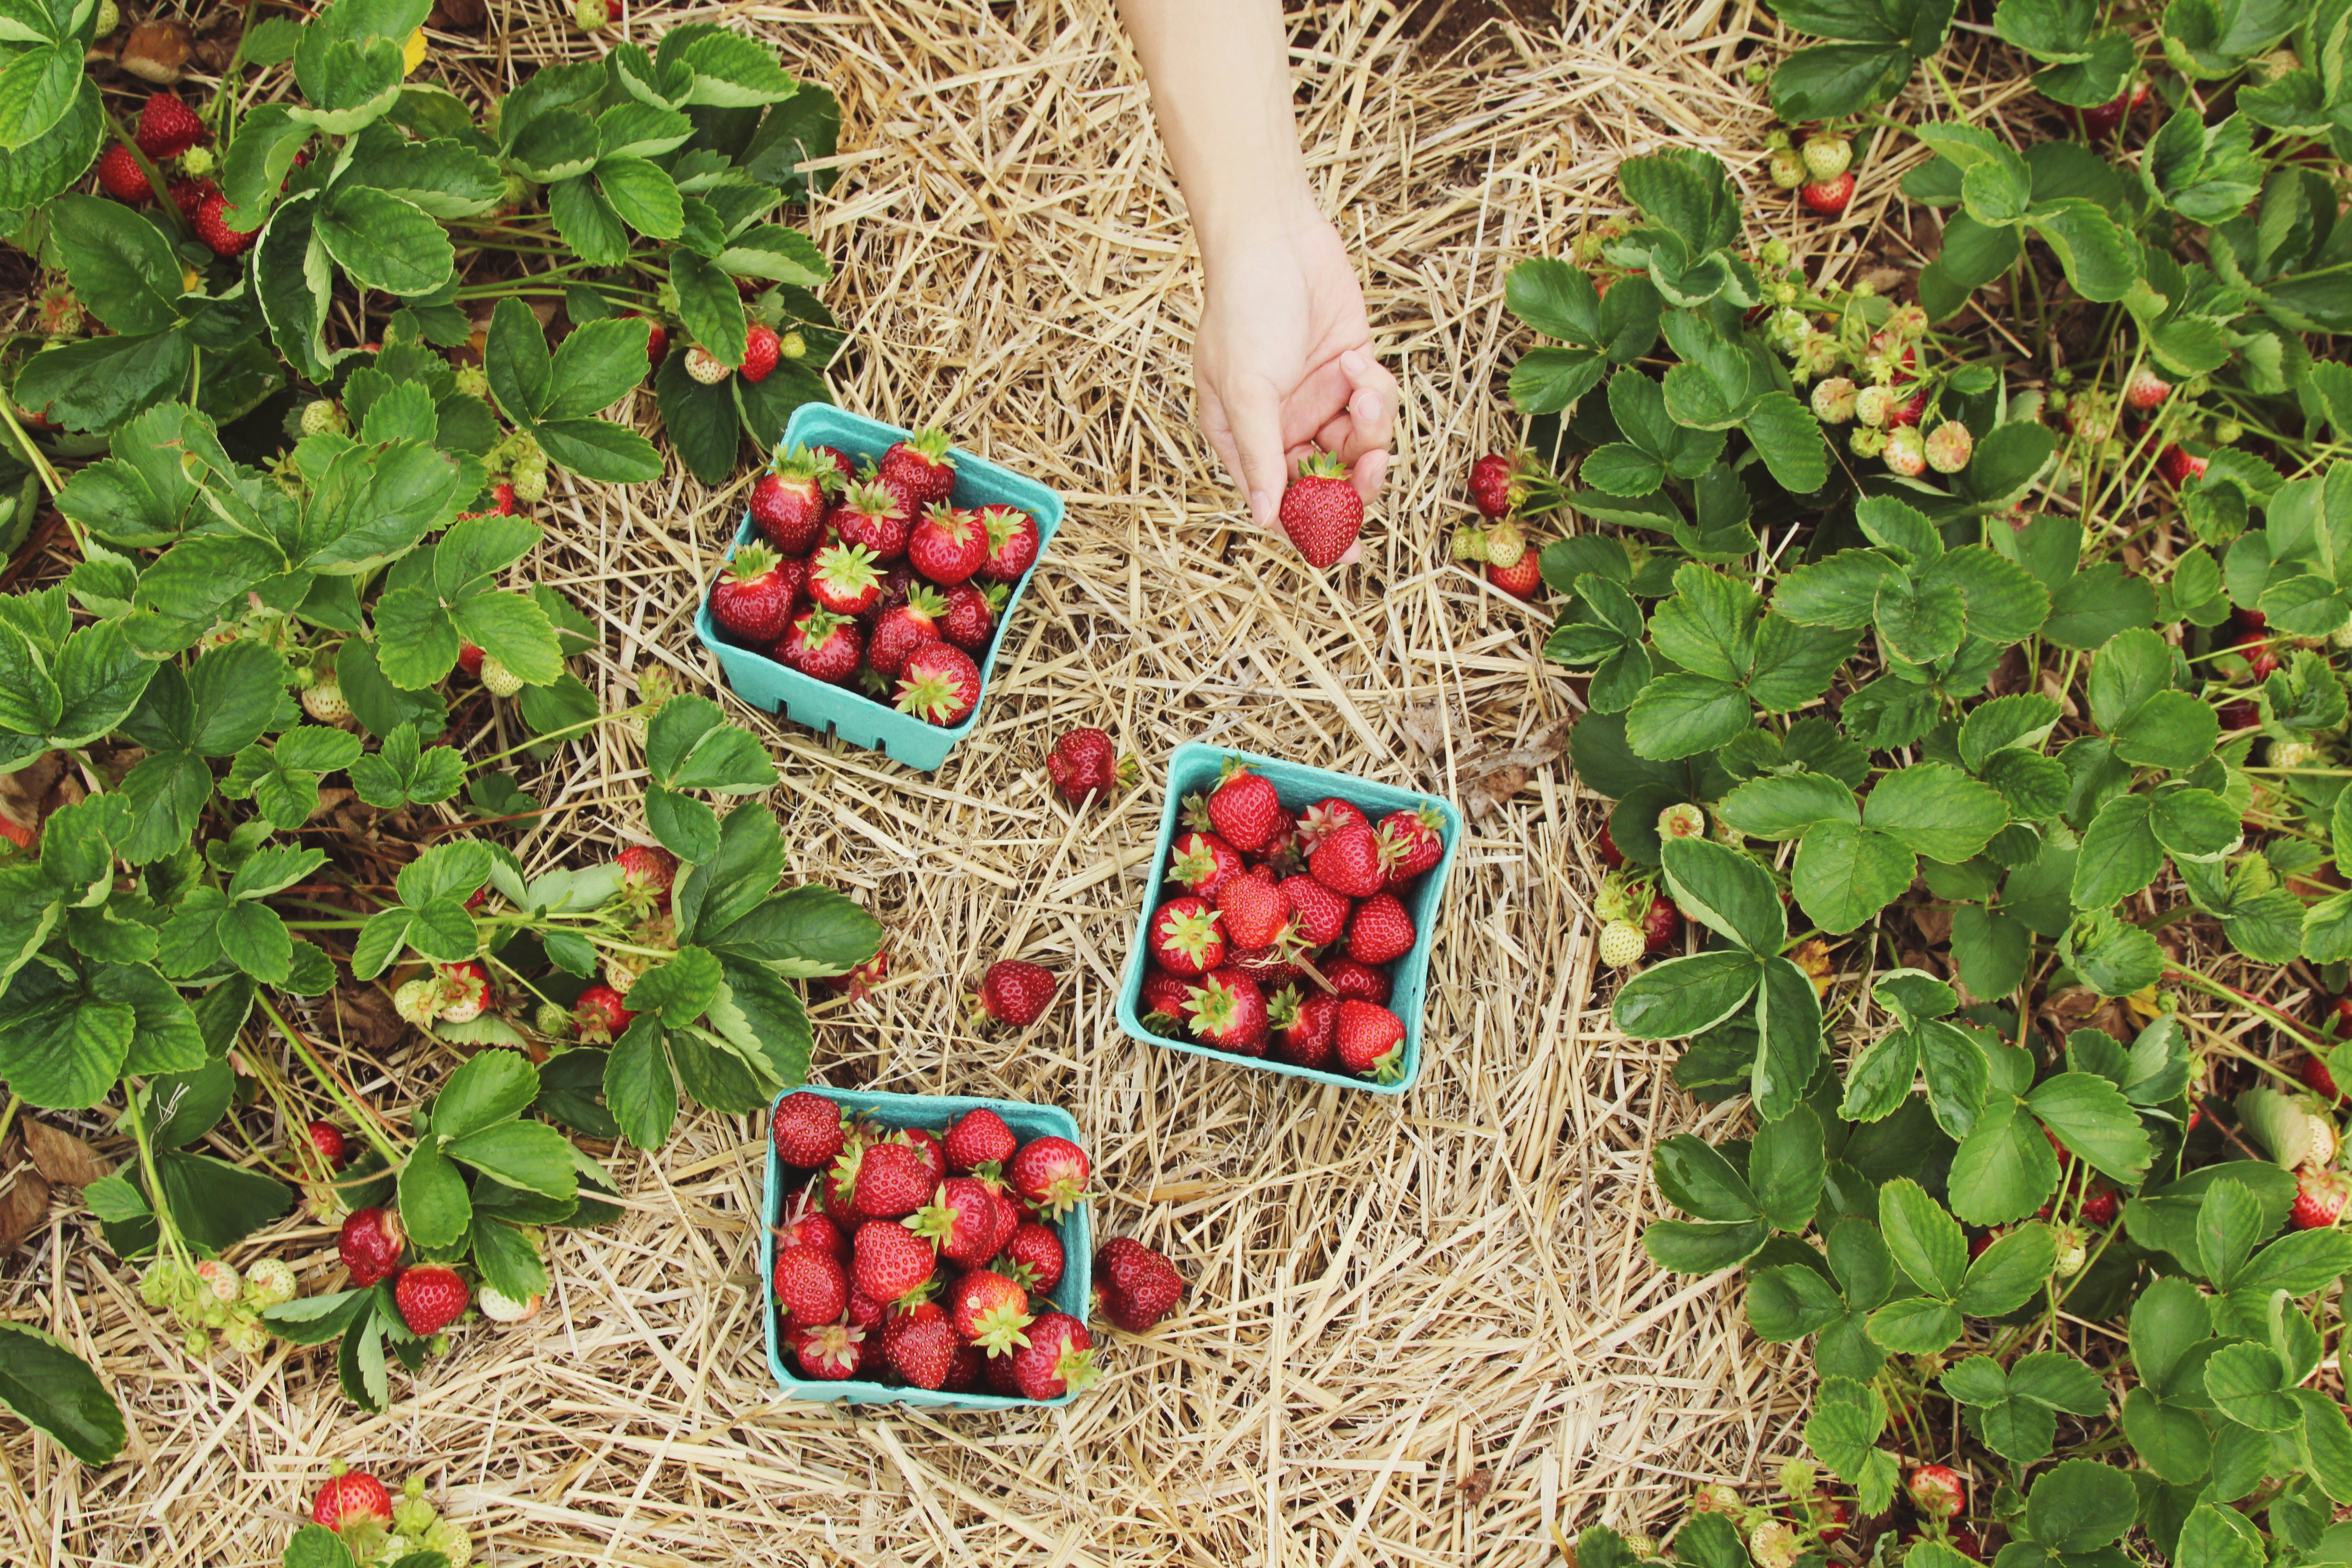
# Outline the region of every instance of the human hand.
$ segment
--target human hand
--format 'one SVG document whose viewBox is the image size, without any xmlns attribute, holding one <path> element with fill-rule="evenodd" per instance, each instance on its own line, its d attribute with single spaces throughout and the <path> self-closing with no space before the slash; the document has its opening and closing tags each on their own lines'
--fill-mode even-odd
<svg viewBox="0 0 2352 1568">
<path fill-rule="evenodd" d="M 1207 257 L 1207 298 L 1193 350 L 1202 429 L 1244 492 L 1255 524 L 1275 531 L 1283 492 L 1299 460 L 1318 448 L 1338 454 L 1359 494 L 1370 504 L 1384 478 L 1397 395 L 1395 381 L 1370 355 L 1369 328 L 1360 289 L 1341 238 L 1328 220 L 1309 206 L 1287 222 L 1258 223 Z M 1360 560 L 1360 547 L 1351 547 L 1342 561 Z"/>
</svg>

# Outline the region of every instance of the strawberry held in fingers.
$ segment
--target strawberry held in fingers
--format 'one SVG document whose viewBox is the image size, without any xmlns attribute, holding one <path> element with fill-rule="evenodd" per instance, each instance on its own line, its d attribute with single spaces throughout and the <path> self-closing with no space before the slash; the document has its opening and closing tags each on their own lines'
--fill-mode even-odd
<svg viewBox="0 0 2352 1568">
<path fill-rule="evenodd" d="M 778 569 L 780 558 L 771 550 L 754 545 L 739 552 L 712 587 L 709 603 L 713 620 L 730 637 L 753 645 L 772 644 L 783 634 L 793 593 Z"/>
<path fill-rule="evenodd" d="M 1218 911 L 1200 897 L 1188 895 L 1165 900 L 1155 912 L 1147 929 L 1146 946 L 1150 957 L 1170 974 L 1181 977 L 1197 976 L 1223 964 L 1228 946 Z"/>
<path fill-rule="evenodd" d="M 1319 451 L 1300 461 L 1297 476 L 1284 491 L 1277 516 L 1288 536 L 1310 564 L 1322 569 L 1336 565 L 1359 539 L 1364 519 L 1363 502 L 1336 454 Z"/>
<path fill-rule="evenodd" d="M 948 500 L 953 491 L 957 466 L 949 454 L 950 440 L 944 430 L 923 427 L 887 449 L 877 467 L 881 481 L 909 495 L 917 509 Z"/>
<path fill-rule="evenodd" d="M 952 727 L 962 722 L 974 710 L 982 692 L 979 669 L 964 650 L 946 643 L 927 643 L 911 651 L 903 664 L 895 706 L 939 727 Z"/>
<path fill-rule="evenodd" d="M 1843 214 L 1850 203 L 1856 184 L 1855 175 L 1850 170 L 1829 180 L 1807 184 L 1800 188 L 1800 198 L 1810 212 L 1825 218 L 1834 218 Z"/>
<path fill-rule="evenodd" d="M 989 552 L 976 574 L 986 581 L 1006 584 L 1016 583 L 1035 561 L 1041 548 L 1041 533 L 1035 520 L 1026 512 L 1010 505 L 996 504 L 982 507 L 976 516 L 987 537 Z"/>
<path fill-rule="evenodd" d="M 992 1023 L 1013 1028 L 1024 1028 L 1039 1020 L 1053 1000 L 1059 984 L 1052 973 L 1035 964 L 1008 958 L 990 965 L 975 992 L 966 997 L 975 1028 Z"/>
<path fill-rule="evenodd" d="M 822 535 L 829 508 L 829 496 L 843 484 L 838 471 L 824 453 L 796 446 L 755 481 L 748 507 L 755 525 L 773 547 L 785 556 L 805 555 L 815 548 Z"/>
<path fill-rule="evenodd" d="M 909 534 L 907 545 L 908 558 L 916 570 L 941 586 L 953 586 L 971 577 L 988 558 L 988 536 L 974 515 L 937 501 L 926 509 Z"/>
</svg>

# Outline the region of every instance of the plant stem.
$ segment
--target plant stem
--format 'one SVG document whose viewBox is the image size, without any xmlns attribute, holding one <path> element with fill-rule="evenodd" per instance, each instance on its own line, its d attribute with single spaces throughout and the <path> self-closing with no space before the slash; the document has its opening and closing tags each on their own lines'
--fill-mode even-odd
<svg viewBox="0 0 2352 1568">
<path fill-rule="evenodd" d="M 399 1133 L 373 1108 L 366 1105 L 312 1050 L 302 1036 L 281 1016 L 265 992 L 256 991 L 256 1001 L 315 1074 L 331 1095 L 353 1119 L 356 1126 L 383 1156 L 389 1166 L 395 1170 L 404 1163 L 404 1155 L 383 1134 L 390 1131 L 395 1139 Z"/>
</svg>

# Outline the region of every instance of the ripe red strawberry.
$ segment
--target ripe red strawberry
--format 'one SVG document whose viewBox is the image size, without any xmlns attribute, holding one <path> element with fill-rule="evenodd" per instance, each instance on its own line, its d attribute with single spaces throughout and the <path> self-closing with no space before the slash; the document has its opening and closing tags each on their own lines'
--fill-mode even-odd
<svg viewBox="0 0 2352 1568">
<path fill-rule="evenodd" d="M 1045 761 L 1046 773 L 1058 792 L 1073 805 L 1085 805 L 1089 797 L 1108 801 L 1136 780 L 1140 770 L 1132 757 L 1120 757 L 1108 734 L 1098 729 L 1082 727 L 1064 732 L 1055 742 Z"/>
<path fill-rule="evenodd" d="M 1285 807 L 1281 813 L 1281 821 L 1275 834 L 1258 853 L 1257 868 L 1271 873 L 1278 882 L 1304 873 L 1306 866 L 1306 851 L 1300 841 L 1296 815 Z"/>
<path fill-rule="evenodd" d="M 1043 967 L 1018 960 L 1003 959 L 990 965 L 975 992 L 965 996 L 975 1029 L 992 1024 L 1023 1029 L 1036 1022 L 1052 1003 L 1058 986 L 1057 977 Z"/>
<path fill-rule="evenodd" d="M 1349 826 L 1339 828 L 1325 838 L 1309 858 L 1310 873 L 1332 891 L 1352 898 L 1368 898 L 1384 889 L 1389 880 L 1378 835 L 1370 826 Z"/>
<path fill-rule="evenodd" d="M 1300 847 L 1309 856 L 1338 830 L 1348 826 L 1372 826 L 1365 813 L 1350 802 L 1336 797 L 1328 797 L 1312 804 L 1297 816 L 1297 828 Z"/>
<path fill-rule="evenodd" d="M 1179 835 L 1171 844 L 1168 879 L 1197 896 L 1213 899 L 1227 878 L 1242 874 L 1245 868 L 1240 852 L 1214 833 L 1193 828 Z"/>
<path fill-rule="evenodd" d="M 1091 1338 L 1084 1325 L 1066 1314 L 1051 1310 L 1036 1319 L 1027 1329 L 1026 1343 L 1014 1351 L 1010 1358 L 1013 1374 L 1022 1395 L 1034 1400 L 1051 1400 L 1088 1388 L 1098 1374 L 1092 1363 Z"/>
<path fill-rule="evenodd" d="M 1026 512 L 1008 505 L 998 504 L 982 507 L 976 515 L 988 538 L 989 552 L 976 574 L 984 580 L 1003 584 L 1016 584 L 1034 562 L 1041 548 L 1041 534 L 1034 519 Z"/>
<path fill-rule="evenodd" d="M 946 1296 L 948 1319 L 956 1334 L 992 1356 L 1009 1353 L 1034 1319 L 1027 1310 L 1027 1295 L 1021 1286 L 1005 1276 L 986 1268 L 974 1268 L 956 1280 Z"/>
<path fill-rule="evenodd" d="M 1804 184 L 1800 190 L 1801 200 L 1811 212 L 1824 218 L 1834 218 L 1842 215 L 1850 204 L 1856 184 L 1854 174 L 1849 170 L 1829 180 Z"/>
<path fill-rule="evenodd" d="M 1289 900 L 1281 889 L 1253 875 L 1228 879 L 1220 889 L 1215 902 L 1228 942 L 1237 948 L 1254 950 L 1269 948 L 1286 932 L 1291 913 Z"/>
<path fill-rule="evenodd" d="M 184 221 L 194 225 L 205 202 L 220 192 L 217 185 L 211 178 L 171 180 L 167 182 L 167 193 Z"/>
<path fill-rule="evenodd" d="M 1283 809 L 1274 785 L 1237 759 L 1228 759 L 1222 769 L 1219 784 L 1211 792 L 1204 804 L 1205 821 L 1192 821 L 1195 828 L 1212 828 L 1227 843 L 1244 854 L 1257 853 L 1283 826 Z"/>
<path fill-rule="evenodd" d="M 2330 1100 L 2336 1100 L 2342 1098 L 2336 1082 L 2326 1064 L 2315 1055 L 2306 1055 L 2300 1065 L 2299 1075 L 2307 1087 Z"/>
<path fill-rule="evenodd" d="M 849 1323 L 869 1331 L 879 1331 L 887 1321 L 891 1310 L 887 1305 L 866 1295 L 853 1283 L 845 1317 Z"/>
<path fill-rule="evenodd" d="M 1336 454 L 1317 451 L 1300 462 L 1297 475 L 1286 489 L 1277 515 L 1289 538 L 1308 563 L 1320 569 L 1334 566 L 1360 537 L 1364 519 L 1363 502 Z"/>
<path fill-rule="evenodd" d="M 1002 589 L 983 590 L 968 582 L 950 588 L 946 595 L 947 609 L 941 619 L 941 632 L 947 641 L 976 656 L 985 652 L 994 637 L 998 603 L 991 595 L 1003 593 Z"/>
<path fill-rule="evenodd" d="M 952 493 L 957 468 L 953 458 L 948 456 L 949 439 L 944 430 L 924 427 L 887 449 L 877 466 L 877 477 L 885 483 L 902 489 L 913 502 L 913 510 L 949 499 Z"/>
<path fill-rule="evenodd" d="M 887 1141 L 901 1143 L 914 1150 L 921 1158 L 931 1180 L 935 1184 L 948 1175 L 947 1158 L 942 1142 L 938 1135 L 924 1128 L 904 1128 L 892 1132 Z"/>
<path fill-rule="evenodd" d="M 1531 549 L 1509 565 L 1489 561 L 1485 567 L 1485 574 L 1488 581 L 1505 594 L 1522 602 L 1533 601 L 1543 586 L 1539 556 Z"/>
<path fill-rule="evenodd" d="M 2118 1195 L 2112 1190 L 2087 1194 L 2081 1206 L 2080 1215 L 2084 1222 L 2095 1226 L 2105 1227 L 2116 1219 L 2119 1207 Z"/>
<path fill-rule="evenodd" d="M 2168 445 L 2158 456 L 2157 468 L 2163 478 L 2177 488 L 2206 473 L 2208 458 L 2192 454 L 2179 445 Z"/>
<path fill-rule="evenodd" d="M 960 1342 L 944 1310 L 937 1303 L 920 1302 L 891 1318 L 882 1331 L 881 1346 L 884 1358 L 909 1385 L 925 1389 L 939 1389 L 946 1384 L 956 1359 Z"/>
<path fill-rule="evenodd" d="M 2085 135 L 2094 140 L 2104 139 L 2113 134 L 2130 112 L 2147 102 L 2151 85 L 2143 79 L 2105 103 L 2080 111 Z"/>
<path fill-rule="evenodd" d="M 1022 1146 L 1006 1167 L 1005 1178 L 1012 1190 L 1045 1217 L 1059 1218 L 1083 1196 L 1091 1169 L 1085 1152 L 1073 1142 L 1058 1137 L 1047 1136 L 1029 1141 Z"/>
<path fill-rule="evenodd" d="M 830 1164 L 843 1153 L 848 1131 L 838 1104 L 825 1097 L 804 1089 L 787 1096 L 776 1105 L 771 1119 L 771 1134 L 778 1159 L 792 1166 L 814 1170 Z"/>
<path fill-rule="evenodd" d="M 932 1242 L 945 1259 L 966 1268 L 978 1268 L 987 1263 L 996 1251 L 997 1210 L 987 1184 L 971 1176 L 952 1176 L 939 1184 L 930 1202 L 914 1211 L 907 1221 L 908 1227 Z"/>
<path fill-rule="evenodd" d="M 969 579 L 988 558 L 988 535 L 972 513 L 960 511 L 946 503 L 934 503 L 925 510 L 909 534 L 907 548 L 908 561 L 925 576 L 944 586 L 953 586 Z"/>
<path fill-rule="evenodd" d="M 775 368 L 781 356 L 781 339 L 772 328 L 755 323 L 748 328 L 746 350 L 738 372 L 745 381 L 756 384 L 764 380 Z"/>
<path fill-rule="evenodd" d="M 959 1342 L 941 1388 L 950 1392 L 973 1392 L 982 1387 L 988 1359 L 983 1352 L 972 1345 Z"/>
<path fill-rule="evenodd" d="M 1914 1468 L 1906 1485 L 1913 1502 L 1921 1513 L 1934 1519 L 1948 1520 L 1965 1512 L 1967 1498 L 1965 1482 L 1955 1471 L 1941 1464 L 1926 1464 Z"/>
<path fill-rule="evenodd" d="M 778 1252 L 772 1272 L 773 1291 L 779 1310 L 792 1321 L 805 1326 L 838 1321 L 846 1308 L 848 1290 L 847 1276 L 838 1258 L 829 1249 L 798 1245 Z"/>
<path fill-rule="evenodd" d="M 846 994 L 852 1001 L 861 999 L 873 988 L 881 984 L 887 976 L 890 962 L 887 951 L 879 951 L 875 956 L 843 974 L 825 977 L 825 984 L 835 992 Z"/>
<path fill-rule="evenodd" d="M 939 616 L 945 603 L 928 588 L 917 587 L 906 603 L 881 610 L 875 622 L 866 650 L 867 662 L 879 676 L 894 679 L 900 675 L 908 657 L 919 647 L 940 641 Z"/>
<path fill-rule="evenodd" d="M 846 1323 L 829 1323 L 799 1330 L 793 1336 L 793 1350 L 803 1372 L 810 1378 L 827 1381 L 842 1381 L 856 1378 L 864 1368 L 869 1342 L 865 1330 Z"/>
<path fill-rule="evenodd" d="M 193 223 L 197 237 L 216 255 L 226 258 L 241 256 L 257 237 L 258 231 L 240 231 L 231 226 L 222 215 L 228 205 L 225 196 L 216 192 L 205 198 Z"/>
<path fill-rule="evenodd" d="M 1140 1333 L 1154 1326 L 1180 1303 L 1183 1289 L 1182 1277 L 1165 1256 L 1131 1239 L 1118 1237 L 1106 1241 L 1097 1251 L 1096 1260 L 1096 1285 L 1103 1310 L 1120 1329 Z"/>
<path fill-rule="evenodd" d="M 478 679 L 485 656 L 485 651 L 478 645 L 462 640 L 458 656 L 458 667 L 469 677 Z"/>
<path fill-rule="evenodd" d="M 158 163 L 175 158 L 206 138 L 205 122 L 180 99 L 168 91 L 151 94 L 142 110 L 134 140 L 149 159 Z"/>
<path fill-rule="evenodd" d="M 882 582 L 874 552 L 868 548 L 847 542 L 820 548 L 812 558 L 808 591 L 814 602 L 837 616 L 852 616 L 877 603 L 882 595 Z"/>
<path fill-rule="evenodd" d="M 1257 949 L 1234 949 L 1230 952 L 1225 968 L 1248 977 L 1263 994 L 1267 994 L 1297 980 L 1302 973 L 1291 939 L 1286 936 L 1274 945 Z"/>
<path fill-rule="evenodd" d="M 723 632 L 743 642 L 757 645 L 773 644 L 783 633 L 792 599 L 791 588 L 778 570 L 779 557 L 772 551 L 757 545 L 740 552 L 710 589 L 709 605 L 712 617 Z"/>
<path fill-rule="evenodd" d="M 347 1163 L 348 1152 L 346 1140 L 341 1131 L 332 1123 L 322 1121 L 312 1121 L 306 1125 L 305 1133 L 310 1143 L 331 1169 L 341 1170 Z"/>
<path fill-rule="evenodd" d="M 779 1254 L 795 1247 L 811 1247 L 828 1254 L 845 1266 L 849 1257 L 849 1241 L 846 1233 L 828 1215 L 820 1209 L 809 1206 L 808 1193 L 802 1193 L 795 1215 L 776 1229 L 776 1244 Z"/>
<path fill-rule="evenodd" d="M 1291 1065 L 1318 1069 L 1327 1069 L 1334 1060 L 1339 998 L 1318 992 L 1303 995 L 1296 984 L 1280 988 L 1269 1001 L 1268 1056 Z"/>
<path fill-rule="evenodd" d="M 1377 831 L 1387 872 L 1389 888 L 1393 889 L 1436 866 L 1444 855 L 1444 816 L 1432 805 L 1418 808 L 1393 812 L 1381 820 Z"/>
<path fill-rule="evenodd" d="M 819 607 L 808 610 L 796 618 L 777 648 L 778 661 L 814 679 L 835 684 L 845 684 L 856 673 L 863 655 L 863 646 L 855 621 Z"/>
<path fill-rule="evenodd" d="M 394 1214 L 380 1208 L 368 1207 L 356 1210 L 344 1219 L 338 1237 L 338 1256 L 357 1287 L 367 1288 L 394 1274 L 405 1247 L 404 1234 Z"/>
<path fill-rule="evenodd" d="M 2126 384 L 2124 395 L 2126 405 L 2136 410 L 2144 412 L 2160 405 L 2169 395 L 2172 387 L 2148 369 L 2144 367 L 2134 373 Z"/>
<path fill-rule="evenodd" d="M 1391 995 L 1391 984 L 1384 972 L 1347 957 L 1328 957 L 1318 962 L 1318 968 L 1333 988 L 1333 994 L 1342 1000 L 1354 999 L 1384 1005 Z"/>
<path fill-rule="evenodd" d="M 98 160 L 96 167 L 101 188 L 116 199 L 133 205 L 143 205 L 153 200 L 153 192 L 142 169 L 129 145 L 115 142 Z"/>
<path fill-rule="evenodd" d="M 870 1218 L 897 1219 L 911 1215 L 923 1205 L 933 1191 L 934 1181 L 924 1155 L 905 1143 L 883 1142 L 865 1150 L 856 1176 L 854 1202 L 858 1213 Z"/>
<path fill-rule="evenodd" d="M 828 512 L 828 496 L 843 483 L 831 459 L 803 446 L 781 458 L 755 481 L 750 502 L 751 516 L 758 529 L 782 554 L 803 556 L 814 549 L 822 534 Z"/>
<path fill-rule="evenodd" d="M 981 674 L 970 656 L 961 648 L 943 642 L 923 644 L 909 653 L 902 666 L 896 704 L 900 711 L 911 713 L 939 727 L 954 727 L 972 713 L 981 695 Z"/>
<path fill-rule="evenodd" d="M 1059 1282 L 1066 1263 L 1059 1237 L 1050 1226 L 1033 1221 L 1020 1223 L 1003 1247 L 1003 1266 L 999 1270 L 1028 1291 L 1040 1295 L 1051 1292 Z"/>
<path fill-rule="evenodd" d="M 878 485 L 863 482 L 851 484 L 829 515 L 828 521 L 845 543 L 866 548 L 877 562 L 889 563 L 905 555 L 914 514 L 901 508 L 898 499 Z"/>
<path fill-rule="evenodd" d="M 1595 846 L 1597 855 L 1605 868 L 1615 869 L 1623 867 L 1623 858 L 1611 837 L 1608 827 L 1605 822 L 1599 826 Z"/>
<path fill-rule="evenodd" d="M 931 1279 L 935 1266 L 935 1252 L 930 1243 L 898 1223 L 862 1224 L 854 1233 L 851 1278 L 857 1289 L 873 1300 L 887 1304 L 897 1302 Z"/>
<path fill-rule="evenodd" d="M 1263 1056 L 1269 1026 L 1265 1002 L 1257 983 L 1235 968 L 1226 967 L 1209 973 L 1191 993 L 1193 1034 L 1202 1044 L 1249 1057 Z"/>
<path fill-rule="evenodd" d="M 1490 453 L 1475 459 L 1470 470 L 1468 487 L 1475 507 L 1488 520 L 1499 520 L 1512 513 L 1525 498 L 1525 486 L 1517 479 L 1516 463 L 1509 455 Z"/>
<path fill-rule="evenodd" d="M 2334 1226 L 2342 1214 L 2352 1187 L 2343 1173 L 2332 1169 L 2305 1169 L 2297 1174 L 2297 1194 L 2292 1206 L 2291 1218 L 2294 1226 L 2301 1230 Z"/>
<path fill-rule="evenodd" d="M 1147 931 L 1147 951 L 1153 962 L 1171 976 L 1187 977 L 1204 973 L 1223 964 L 1228 944 L 1219 912 L 1202 898 L 1187 895 L 1165 900 L 1155 912 Z"/>
<path fill-rule="evenodd" d="M 635 1016 L 619 992 L 601 981 L 583 989 L 572 1010 L 572 1020 L 583 1041 L 593 1044 L 608 1043 L 625 1034 Z"/>
<path fill-rule="evenodd" d="M 942 1144 L 950 1169 L 960 1173 L 969 1173 L 1010 1160 L 1019 1145 L 1017 1139 L 1000 1115 L 983 1106 L 967 1112 L 950 1125 Z"/>
<path fill-rule="evenodd" d="M 1389 963 L 1412 951 L 1418 935 L 1411 916 L 1393 894 L 1382 892 L 1362 901 L 1356 908 L 1348 929 L 1348 954 L 1356 961 L 1371 966 Z"/>
<path fill-rule="evenodd" d="M 2241 700 L 2225 703 L 2219 709 L 2219 719 L 2221 730 L 2226 732 L 2232 732 L 2255 727 L 2260 721 L 2258 706 L 2251 701 Z"/>
<path fill-rule="evenodd" d="M 1664 894 L 1654 894 L 1642 922 L 1646 954 L 1655 954 L 1668 948 L 1679 934 L 1682 921 L 1681 911 Z"/>
<path fill-rule="evenodd" d="M 1347 1071 L 1384 1082 L 1393 1081 L 1402 1071 L 1402 1058 L 1406 1033 L 1402 1020 L 1385 1007 L 1367 1002 L 1348 1000 L 1340 1002 L 1335 1033 L 1335 1050 L 1341 1067 Z"/>
<path fill-rule="evenodd" d="M 1345 931 L 1351 907 L 1349 900 L 1325 887 L 1309 875 L 1300 874 L 1285 878 L 1279 885 L 1291 908 L 1291 928 L 1297 945 L 1317 950 L 1339 940 Z"/>
<path fill-rule="evenodd" d="M 669 333 L 666 324 L 658 321 L 649 321 L 648 343 L 648 372 L 657 371 L 667 357 Z"/>
<path fill-rule="evenodd" d="M 457 1319 L 470 1302 L 470 1293 L 463 1279 L 451 1268 L 438 1265 L 420 1265 L 402 1270 L 395 1283 L 394 1300 L 404 1322 L 413 1333 L 425 1337 L 438 1333 Z"/>
<path fill-rule="evenodd" d="M 1192 987 L 1188 978 L 1181 977 L 1156 964 L 1148 969 L 1139 987 L 1138 1008 L 1140 1020 L 1159 1034 L 1181 1034 L 1188 1031 L 1192 1007 L 1190 997 Z"/>
<path fill-rule="evenodd" d="M 392 1500 L 389 1491 L 378 1479 L 364 1471 L 341 1471 L 340 1467 L 316 1495 L 311 1514 L 314 1523 L 339 1531 L 353 1525 L 369 1524 L 387 1531 L 392 1523 Z"/>
</svg>

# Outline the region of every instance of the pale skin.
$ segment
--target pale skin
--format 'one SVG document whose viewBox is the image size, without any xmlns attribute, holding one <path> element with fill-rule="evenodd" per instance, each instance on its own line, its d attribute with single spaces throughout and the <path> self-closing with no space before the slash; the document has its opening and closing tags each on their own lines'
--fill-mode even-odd
<svg viewBox="0 0 2352 1568">
<path fill-rule="evenodd" d="M 1286 34 L 1278 0 L 1119 0 L 1119 9 L 1149 79 L 1155 115 L 1200 242 L 1207 289 L 1193 348 L 1201 428 L 1245 496 L 1254 522 L 1273 530 L 1285 487 L 1300 459 L 1318 448 L 1337 453 L 1367 504 L 1376 496 L 1386 472 L 1397 392 L 1393 377 L 1374 360 L 1362 292 L 1344 243 L 1315 202 L 1297 136 Z"/>
</svg>

